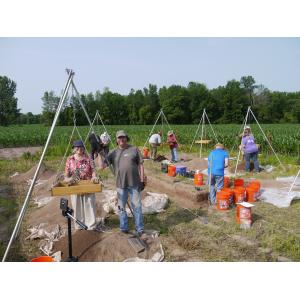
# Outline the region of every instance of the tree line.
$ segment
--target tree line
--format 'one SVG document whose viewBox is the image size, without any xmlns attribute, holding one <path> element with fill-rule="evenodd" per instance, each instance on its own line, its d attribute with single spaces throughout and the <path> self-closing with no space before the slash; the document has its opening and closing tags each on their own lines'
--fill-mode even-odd
<svg viewBox="0 0 300 300">
<path fill-rule="evenodd" d="M 257 85 L 253 76 L 244 76 L 239 80 L 230 80 L 224 85 L 210 90 L 204 83 L 191 82 L 186 86 L 177 85 L 165 86 L 158 89 L 156 85 L 152 84 L 140 90 L 131 89 L 128 95 L 121 95 L 106 88 L 101 92 L 81 94 L 81 98 L 91 119 L 98 110 L 102 119 L 105 124 L 153 124 L 160 110 L 162 108 L 170 124 L 184 124 L 199 123 L 204 107 L 212 123 L 242 123 L 249 105 L 260 123 L 300 123 L 300 92 L 289 92 L 271 91 L 263 85 Z M 42 100 L 43 105 L 41 114 L 35 115 L 30 112 L 23 115 L 17 107 L 17 99 L 14 95 L 16 91 L 16 83 L 9 78 L 0 76 L 0 125 L 19 124 L 34 124 L 38 123 L 48 125 L 52 123 L 60 98 L 52 91 L 45 91 Z M 87 125 L 87 120 L 77 98 L 70 95 L 63 108 L 59 117 L 58 125 L 73 125 L 73 119 L 75 113 L 77 125 Z"/>
</svg>

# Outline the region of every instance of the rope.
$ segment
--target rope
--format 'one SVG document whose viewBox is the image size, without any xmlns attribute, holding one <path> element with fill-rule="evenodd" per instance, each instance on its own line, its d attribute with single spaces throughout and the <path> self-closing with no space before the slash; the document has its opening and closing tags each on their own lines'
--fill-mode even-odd
<svg viewBox="0 0 300 300">
<path fill-rule="evenodd" d="M 253 117 L 257 123 L 266 141 L 267 141 L 273 152 L 280 164 L 283 169 L 285 169 L 279 158 L 275 152 L 275 151 L 269 141 L 261 127 L 255 116 L 252 111 L 250 107 L 249 106 L 249 111 L 250 111 Z"/>
<path fill-rule="evenodd" d="M 156 125 L 158 121 L 161 114 L 162 114 L 162 110 L 160 110 L 159 114 L 150 132 L 143 147 L 144 149 L 146 145 L 149 140 Z"/>
<path fill-rule="evenodd" d="M 208 121 L 209 124 L 215 138 L 218 144 L 218 142 L 219 142 L 217 137 L 211 124 L 205 109 L 204 108 L 204 112 Z"/>
<path fill-rule="evenodd" d="M 191 150 L 193 145 L 196 139 L 200 126 L 201 122 L 202 124 L 203 115 L 203 113 L 200 120 L 200 121 L 198 125 L 198 127 L 195 134 L 193 141 L 190 147 L 190 152 Z"/>
<path fill-rule="evenodd" d="M 73 137 L 76 125 L 74 124 L 70 139 L 69 140 L 68 145 L 62 160 L 61 159 L 60 165 L 57 172 L 56 177 L 57 177 L 61 169 L 63 163 L 69 150 L 69 149 L 71 142 L 71 141 Z"/>
<path fill-rule="evenodd" d="M 239 147 L 239 150 L 238 156 L 235 169 L 234 177 L 235 179 L 236 175 L 238 164 L 241 151 L 241 147 Z M 250 111 L 250 107 L 249 105 L 246 116 L 244 121 L 243 128 L 246 126 L 248 117 Z M 240 146 L 242 142 L 242 138 L 241 137 L 241 141 L 239 146 Z"/>
<path fill-rule="evenodd" d="M 85 144 L 87 140 L 91 131 L 92 127 L 93 126 L 95 121 L 97 117 L 97 113 L 96 113 L 92 123 L 90 127 L 86 137 L 84 141 Z"/>
<path fill-rule="evenodd" d="M 202 122 L 201 135 L 200 151 L 200 158 L 202 158 L 202 148 L 203 134 L 205 123 L 205 119 L 204 110 L 203 112 L 203 118 Z"/>
<path fill-rule="evenodd" d="M 300 173 L 300 168 L 290 188 L 288 192 L 288 197 L 290 193 L 291 192 L 294 185 Z"/>
</svg>

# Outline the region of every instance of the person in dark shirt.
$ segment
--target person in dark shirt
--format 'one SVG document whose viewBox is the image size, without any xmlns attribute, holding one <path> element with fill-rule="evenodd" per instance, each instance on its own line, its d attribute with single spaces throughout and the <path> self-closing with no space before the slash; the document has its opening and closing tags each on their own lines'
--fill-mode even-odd
<svg viewBox="0 0 300 300">
<path fill-rule="evenodd" d="M 103 169 L 111 165 L 116 179 L 116 183 L 118 198 L 120 226 L 120 230 L 124 233 L 128 233 L 128 217 L 126 211 L 126 204 L 128 200 L 128 196 L 130 195 L 130 201 L 134 216 L 136 230 L 139 236 L 143 238 L 144 230 L 141 199 L 141 192 L 145 186 L 145 181 L 143 159 L 141 154 L 138 148 L 128 144 L 129 138 L 127 134 L 122 130 L 119 130 L 116 135 L 118 147 L 109 153 L 104 162 L 101 156 L 99 161 L 100 169 Z"/>
</svg>

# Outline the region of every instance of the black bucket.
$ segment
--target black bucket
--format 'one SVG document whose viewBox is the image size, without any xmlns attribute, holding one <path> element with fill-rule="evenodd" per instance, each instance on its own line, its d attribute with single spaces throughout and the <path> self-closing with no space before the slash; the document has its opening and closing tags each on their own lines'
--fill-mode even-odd
<svg viewBox="0 0 300 300">
<path fill-rule="evenodd" d="M 168 164 L 166 163 L 161 163 L 161 172 L 166 173 L 168 173 Z"/>
<path fill-rule="evenodd" d="M 185 177 L 192 179 L 194 178 L 195 171 L 189 170 L 191 171 L 187 171 L 185 175 Z"/>
</svg>

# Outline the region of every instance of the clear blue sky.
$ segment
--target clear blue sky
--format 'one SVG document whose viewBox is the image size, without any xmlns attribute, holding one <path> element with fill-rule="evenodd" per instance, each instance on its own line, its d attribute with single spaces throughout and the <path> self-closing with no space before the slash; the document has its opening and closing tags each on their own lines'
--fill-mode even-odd
<svg viewBox="0 0 300 300">
<path fill-rule="evenodd" d="M 40 113 L 42 105 L 41 98 L 44 92 L 52 90 L 59 96 L 67 79 L 65 68 L 72 68 L 75 72 L 74 81 L 80 93 L 94 92 L 98 90 L 102 91 L 104 87 L 109 87 L 111 91 L 123 94 L 128 94 L 131 88 L 136 90 L 145 87 L 150 83 L 155 84 L 159 87 L 175 84 L 186 85 L 191 81 L 201 82 L 206 84 L 208 88 L 212 88 L 225 85 L 228 80 L 234 79 L 239 80 L 241 76 L 252 75 L 255 79 L 257 84 L 262 84 L 271 90 L 288 91 L 300 91 L 300 38 L 0 38 L 0 76 L 6 75 L 17 83 L 18 106 L 23 113 L 29 112 Z"/>
</svg>

